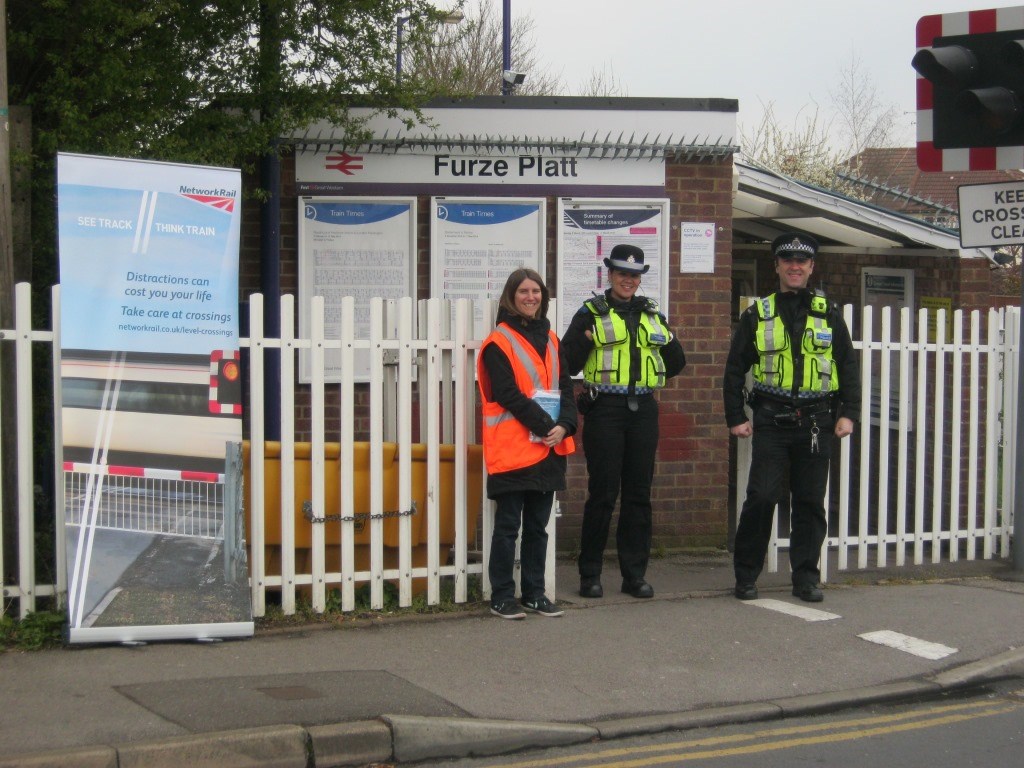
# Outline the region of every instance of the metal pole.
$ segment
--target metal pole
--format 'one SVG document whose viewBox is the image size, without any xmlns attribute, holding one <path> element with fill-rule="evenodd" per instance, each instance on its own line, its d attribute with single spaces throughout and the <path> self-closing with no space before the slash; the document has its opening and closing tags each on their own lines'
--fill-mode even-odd
<svg viewBox="0 0 1024 768">
<path fill-rule="evenodd" d="M 1013 569 L 1018 572 L 1024 572 L 1024 346 L 1022 334 L 1024 327 L 1024 281 L 1022 281 L 1021 292 L 1021 311 L 1018 316 L 1017 340 L 1018 350 L 1017 392 L 1017 414 L 1015 456 L 1015 477 L 1013 541 Z"/>
<path fill-rule="evenodd" d="M 504 72 L 511 70 L 511 0 L 503 0 L 503 42 L 501 83 L 502 95 L 510 95 L 512 91 L 512 84 L 507 81 L 504 76 Z"/>
<path fill-rule="evenodd" d="M 266 337 L 280 338 L 281 263 L 280 258 L 281 185 L 279 148 L 277 140 L 271 140 L 268 150 L 261 160 L 261 186 L 268 193 L 261 210 L 261 268 L 260 283 L 266 307 L 263 332 Z M 260 4 L 260 24 L 259 79 L 261 120 L 275 126 L 278 118 L 283 76 L 282 70 L 283 50 L 281 22 L 284 4 L 278 0 L 263 0 Z M 280 440 L 280 350 L 270 350 L 265 362 L 265 440 Z"/>
<path fill-rule="evenodd" d="M 272 338 L 280 338 L 281 263 L 280 258 L 280 217 L 281 195 L 280 162 L 276 144 L 263 158 L 261 166 L 261 182 L 268 195 L 262 207 L 261 218 L 261 291 L 264 295 L 265 309 L 263 335 Z M 268 350 L 265 360 L 265 407 L 264 411 L 265 427 L 265 440 L 280 440 L 280 354 L 278 350 Z"/>
<path fill-rule="evenodd" d="M 399 16 L 397 20 L 396 49 L 396 63 L 395 67 L 396 75 L 396 85 L 401 86 L 403 46 L 403 30 L 405 23 L 412 17 L 406 16 Z"/>
<path fill-rule="evenodd" d="M 13 206 L 11 190 L 10 133 L 11 120 L 8 99 L 6 0 L 0 0 L 0 322 L 4 328 L 13 328 L 14 283 Z M 17 463 L 14 388 L 6 385 L 0 392 L 3 398 L 3 406 L 0 411 L 0 532 L 0 583 L 18 582 L 17 555 Z M 3 357 L 5 370 L 13 370 L 14 353 L 13 345 L 6 343 L 0 353 Z"/>
</svg>

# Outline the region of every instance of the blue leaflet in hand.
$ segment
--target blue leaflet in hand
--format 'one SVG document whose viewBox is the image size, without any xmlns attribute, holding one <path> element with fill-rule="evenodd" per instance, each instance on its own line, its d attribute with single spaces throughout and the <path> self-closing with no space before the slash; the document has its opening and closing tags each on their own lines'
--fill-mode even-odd
<svg viewBox="0 0 1024 768">
<path fill-rule="evenodd" d="M 560 406 L 561 394 L 559 390 L 536 390 L 531 398 L 547 412 L 554 422 L 557 422 L 560 412 Z M 537 436 L 531 433 L 530 440 L 534 442 L 538 442 L 542 440 L 544 436 Z"/>
</svg>

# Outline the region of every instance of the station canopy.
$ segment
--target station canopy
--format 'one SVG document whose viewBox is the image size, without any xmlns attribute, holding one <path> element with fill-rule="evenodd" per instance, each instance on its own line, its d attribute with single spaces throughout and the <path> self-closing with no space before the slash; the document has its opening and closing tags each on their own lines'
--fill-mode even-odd
<svg viewBox="0 0 1024 768">
<path fill-rule="evenodd" d="M 958 232 L 820 188 L 771 171 L 748 164 L 736 159 L 734 164 L 733 229 L 734 246 L 749 243 L 769 243 L 778 235 L 788 231 L 799 230 L 814 235 L 822 245 L 822 250 L 840 253 L 869 253 L 889 255 L 912 255 L 917 254 L 941 256 L 958 255 L 963 258 L 984 258 L 994 261 L 995 251 L 989 248 L 961 248 Z"/>
</svg>

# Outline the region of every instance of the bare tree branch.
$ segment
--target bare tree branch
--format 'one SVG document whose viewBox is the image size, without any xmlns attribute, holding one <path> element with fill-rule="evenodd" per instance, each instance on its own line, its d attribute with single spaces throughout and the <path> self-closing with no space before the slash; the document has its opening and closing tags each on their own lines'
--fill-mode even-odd
<svg viewBox="0 0 1024 768">
<path fill-rule="evenodd" d="M 894 133 L 899 111 L 894 105 L 886 106 L 881 102 L 876 85 L 868 72 L 864 71 L 861 61 L 855 52 L 851 52 L 849 62 L 840 69 L 840 81 L 837 89 L 830 94 L 835 109 L 839 132 L 845 143 L 843 150 L 848 159 L 869 148 L 894 146 Z"/>
<path fill-rule="evenodd" d="M 589 77 L 581 86 L 578 92 L 579 96 L 603 97 L 621 97 L 628 96 L 628 92 L 624 85 L 615 76 L 610 64 L 602 65 L 601 69 L 592 69 Z"/>
<path fill-rule="evenodd" d="M 830 93 L 835 116 L 827 120 L 822 117 L 819 106 L 814 102 L 799 113 L 791 129 L 781 126 L 775 114 L 773 102 L 762 103 L 763 114 L 760 123 L 749 133 L 740 126 L 742 154 L 747 161 L 823 188 L 852 197 L 864 198 L 866 192 L 839 177 L 839 171 L 856 175 L 859 169 L 848 162 L 866 148 L 892 146 L 899 112 L 894 105 L 886 106 L 881 102 L 876 85 L 854 52 L 847 64 L 841 68 L 839 86 Z M 842 145 L 835 149 L 835 136 L 841 137 Z"/>
<path fill-rule="evenodd" d="M 475 4 L 466 7 L 464 21 L 456 26 L 442 25 L 416 30 L 412 35 L 403 75 L 424 91 L 456 96 L 481 95 L 498 95 L 502 92 L 503 34 L 501 13 L 495 10 L 496 4 L 487 0 L 476 0 Z M 525 81 L 515 89 L 518 95 L 554 95 L 564 90 L 560 78 L 546 70 L 540 59 L 534 34 L 535 22 L 530 16 L 519 16 L 512 19 L 510 46 L 512 69 L 528 74 Z"/>
<path fill-rule="evenodd" d="M 854 196 L 855 190 L 851 184 L 839 178 L 838 171 L 844 158 L 831 148 L 829 135 L 830 123 L 822 120 L 818 106 L 813 104 L 813 112 L 808 114 L 800 113 L 795 120 L 792 129 L 783 128 L 776 119 L 773 102 L 762 103 L 763 115 L 760 123 L 749 134 L 740 126 L 741 154 L 746 161 L 826 189 Z"/>
</svg>

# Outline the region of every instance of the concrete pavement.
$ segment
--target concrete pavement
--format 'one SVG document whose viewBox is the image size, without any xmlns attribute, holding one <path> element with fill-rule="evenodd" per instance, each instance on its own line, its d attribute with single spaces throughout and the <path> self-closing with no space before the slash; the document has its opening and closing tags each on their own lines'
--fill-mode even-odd
<svg viewBox="0 0 1024 768">
<path fill-rule="evenodd" d="M 480 610 L 435 616 L 389 617 L 280 630 L 258 630 L 254 639 L 216 643 L 156 643 L 139 647 L 79 647 L 40 652 L 0 654 L 0 768 L 11 766 L 339 766 L 485 754 L 732 722 L 774 719 L 879 701 L 923 697 L 1001 677 L 1024 676 L 1024 584 L 1013 580 L 1008 561 L 975 561 L 838 573 L 831 567 L 823 604 L 806 605 L 790 595 L 786 573 L 763 575 L 760 600 L 747 603 L 732 598 L 731 564 L 725 553 L 686 553 L 653 559 L 648 576 L 657 594 L 649 601 L 620 595 L 616 565 L 605 566 L 605 598 L 587 601 L 574 595 L 578 582 L 572 562 L 558 564 L 559 601 L 567 608 L 564 617 L 503 621 Z"/>
</svg>

